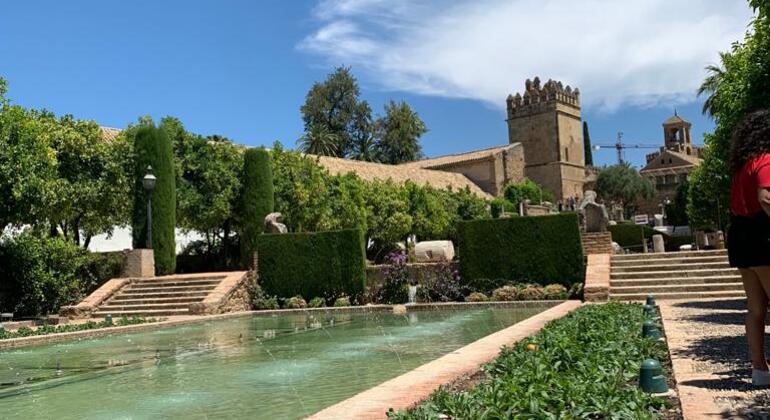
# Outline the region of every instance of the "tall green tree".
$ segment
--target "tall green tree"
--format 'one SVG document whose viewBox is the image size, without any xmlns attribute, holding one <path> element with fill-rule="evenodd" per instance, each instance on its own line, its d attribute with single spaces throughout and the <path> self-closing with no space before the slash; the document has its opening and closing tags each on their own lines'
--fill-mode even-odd
<svg viewBox="0 0 770 420">
<path fill-rule="evenodd" d="M 587 122 L 583 121 L 583 130 L 584 152 L 585 166 L 593 166 L 592 148 L 591 144 L 590 135 Z"/>
<path fill-rule="evenodd" d="M 382 163 L 397 164 L 417 160 L 422 157 L 422 150 L 418 140 L 427 130 L 426 126 L 417 113 L 405 102 L 397 103 L 391 100 L 385 107 L 385 115 L 378 120 L 376 126 L 377 143 L 376 147 L 378 159 Z"/>
<path fill-rule="evenodd" d="M 372 113 L 369 104 L 365 101 L 358 104 L 353 123 L 354 130 L 352 151 L 350 157 L 355 160 L 372 161 L 376 161 L 376 140 L 374 136 L 374 123 L 372 119 Z"/>
<path fill-rule="evenodd" d="M 637 200 L 642 199 L 648 199 L 652 197 L 654 193 L 654 188 L 648 179 L 642 177 L 637 170 L 631 167 L 629 163 L 625 162 L 620 164 L 607 167 L 601 170 L 597 176 L 596 185 L 596 192 L 600 197 L 609 202 L 613 202 L 622 205 L 626 214 L 629 217 L 635 209 Z"/>
<path fill-rule="evenodd" d="M 723 227 L 729 217 L 728 211 L 730 180 L 727 162 L 729 153 L 730 138 L 735 127 L 745 115 L 756 110 L 770 107 L 770 21 L 766 0 L 754 0 L 749 3 L 758 13 L 743 41 L 734 43 L 731 50 L 720 54 L 720 64 L 707 67 L 708 74 L 699 91 L 700 95 L 707 95 L 704 105 L 704 112 L 712 117 L 716 124 L 715 132 L 705 135 L 704 160 L 691 174 L 687 209 L 690 223 L 693 227 L 703 229 Z"/>
<path fill-rule="evenodd" d="M 324 131 L 333 135 L 335 147 L 331 148 L 322 148 L 317 151 L 330 156 L 346 157 L 352 152 L 355 139 L 365 136 L 366 126 L 359 123 L 365 119 L 368 105 L 364 106 L 365 101 L 359 101 L 360 90 L 357 81 L 348 67 L 337 67 L 334 72 L 328 75 L 325 81 L 315 83 L 307 94 L 305 102 L 300 109 L 303 117 L 305 132 L 309 133 L 313 128 L 323 127 Z"/>
<path fill-rule="evenodd" d="M 274 210 L 274 203 L 273 175 L 272 171 L 270 153 L 263 148 L 250 149 L 245 152 L 243 166 L 242 178 L 243 186 L 239 214 L 241 257 L 241 263 L 244 268 L 252 265 L 253 254 L 256 249 L 257 237 L 264 232 L 264 221 L 266 216 Z"/>
<path fill-rule="evenodd" d="M 152 245 L 154 250 L 156 274 L 171 274 L 175 272 L 176 260 L 175 229 L 176 225 L 176 178 L 172 144 L 165 130 L 154 125 L 144 123 L 135 130 L 134 145 L 134 174 L 132 229 L 133 243 L 134 248 L 145 248 L 147 233 L 146 193 L 143 187 L 142 179 L 146 173 L 148 166 L 152 167 L 153 172 L 157 179 L 155 187 L 152 193 Z"/>
</svg>

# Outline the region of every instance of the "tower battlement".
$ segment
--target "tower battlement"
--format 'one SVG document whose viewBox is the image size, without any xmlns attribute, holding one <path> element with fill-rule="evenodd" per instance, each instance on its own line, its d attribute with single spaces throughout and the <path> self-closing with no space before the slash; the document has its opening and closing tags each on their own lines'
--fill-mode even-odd
<svg viewBox="0 0 770 420">
<path fill-rule="evenodd" d="M 523 114 L 529 114 L 543 112 L 549 110 L 553 104 L 559 103 L 568 105 L 576 108 L 580 108 L 580 92 L 578 88 L 573 88 L 568 85 L 566 87 L 560 82 L 549 79 L 546 83 L 541 86 L 541 82 L 538 76 L 533 80 L 527 79 L 525 82 L 525 88 L 523 94 L 519 93 L 507 96 L 507 110 L 508 118 L 510 119 Z"/>
</svg>

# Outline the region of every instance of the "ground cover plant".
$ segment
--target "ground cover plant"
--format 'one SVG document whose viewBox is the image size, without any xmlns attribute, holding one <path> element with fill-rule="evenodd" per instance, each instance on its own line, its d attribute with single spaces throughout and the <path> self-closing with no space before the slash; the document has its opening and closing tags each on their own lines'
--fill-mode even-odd
<svg viewBox="0 0 770 420">
<path fill-rule="evenodd" d="M 130 318 L 124 317 L 112 322 L 105 321 L 89 321 L 85 323 L 79 324 L 47 325 L 41 326 L 35 329 L 27 327 L 22 327 L 14 331 L 6 331 L 0 327 L 0 340 L 7 339 L 54 334 L 98 329 L 117 326 L 124 326 L 148 323 L 158 322 L 162 320 L 160 319 L 134 316 Z"/>
<path fill-rule="evenodd" d="M 608 303 L 603 305 L 585 305 L 563 318 L 549 323 L 537 334 L 510 347 L 506 347 L 497 359 L 484 367 L 487 377 L 486 381 L 467 391 L 453 393 L 442 388 L 420 405 L 406 411 L 388 413 L 390 419 L 409 420 L 442 418 L 471 419 L 504 419 L 513 418 L 558 419 L 590 418 L 595 419 L 655 419 L 667 405 L 666 400 L 643 393 L 637 386 L 640 363 L 649 356 L 662 361 L 668 358 L 664 344 L 641 337 L 641 326 L 645 318 L 641 304 Z"/>
</svg>

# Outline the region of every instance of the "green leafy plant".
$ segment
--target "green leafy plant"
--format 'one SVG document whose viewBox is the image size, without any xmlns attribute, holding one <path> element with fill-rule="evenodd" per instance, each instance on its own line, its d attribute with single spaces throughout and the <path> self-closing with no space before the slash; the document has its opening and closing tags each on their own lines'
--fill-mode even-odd
<svg viewBox="0 0 770 420">
<path fill-rule="evenodd" d="M 567 299 L 568 295 L 568 291 L 563 285 L 557 284 L 551 284 L 543 288 L 543 291 L 545 299 L 554 300 L 560 300 Z"/>
<path fill-rule="evenodd" d="M 306 302 L 300 295 L 289 298 L 285 303 L 285 308 L 290 309 L 303 309 L 307 307 L 307 303 Z"/>
<path fill-rule="evenodd" d="M 530 285 L 525 285 L 519 288 L 517 299 L 520 300 L 540 300 L 544 299 L 545 295 L 543 288 L 539 286 L 528 284 Z"/>
<path fill-rule="evenodd" d="M 473 292 L 469 294 L 469 295 L 465 297 L 465 301 L 468 302 L 485 302 L 490 300 L 485 294 L 478 292 Z"/>
<path fill-rule="evenodd" d="M 446 418 L 464 419 L 481 418 L 500 419 L 516 418 L 557 419 L 589 418 L 594 419 L 658 419 L 668 402 L 664 399 L 642 392 L 637 385 L 640 365 L 643 360 L 651 357 L 662 361 L 667 359 L 665 344 L 640 336 L 641 326 L 645 318 L 640 304 L 609 303 L 604 305 L 585 305 L 565 317 L 547 324 L 539 333 L 510 347 L 505 347 L 497 359 L 484 367 L 488 379 L 468 391 L 454 392 L 443 388 L 433 394 L 428 400 L 409 410 L 388 413 L 389 418 L 403 420 Z M 527 348 L 533 343 L 535 350 Z"/>
<path fill-rule="evenodd" d="M 492 294 L 492 300 L 497 301 L 513 301 L 518 299 L 519 293 L 519 289 L 512 285 L 508 285 L 495 289 Z"/>
<path fill-rule="evenodd" d="M 252 309 L 257 310 L 273 310 L 280 308 L 277 297 L 273 296 L 267 296 L 262 288 L 253 280 L 249 285 L 248 290 Z"/>
<path fill-rule="evenodd" d="M 326 306 L 326 302 L 324 298 L 319 297 L 315 297 L 308 302 L 308 307 L 313 308 L 319 308 L 324 307 Z"/>
<path fill-rule="evenodd" d="M 345 296 L 337 298 L 334 302 L 334 307 L 344 307 L 351 306 L 351 303 L 349 298 Z"/>
<path fill-rule="evenodd" d="M 115 327 L 157 322 L 163 319 L 147 318 L 136 316 L 131 317 L 123 317 L 111 323 L 104 321 L 90 321 L 80 324 L 46 325 L 41 326 L 34 329 L 27 327 L 22 327 L 15 331 L 8 331 L 0 328 L 0 339 L 8 339 L 32 336 L 48 335 L 52 334 L 72 332 L 90 330 L 111 327 Z"/>
</svg>

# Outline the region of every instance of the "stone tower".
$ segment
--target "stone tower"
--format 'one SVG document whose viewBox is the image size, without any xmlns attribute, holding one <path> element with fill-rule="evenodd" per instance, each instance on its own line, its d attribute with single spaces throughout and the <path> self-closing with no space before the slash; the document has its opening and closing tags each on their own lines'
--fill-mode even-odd
<svg viewBox="0 0 770 420">
<path fill-rule="evenodd" d="M 692 124 L 679 116 L 675 111 L 674 115 L 668 119 L 663 123 L 665 147 L 666 150 L 670 150 L 688 155 L 693 155 L 698 156 L 698 148 L 693 146 L 690 133 Z"/>
<path fill-rule="evenodd" d="M 538 77 L 533 80 L 526 80 L 524 94 L 509 95 L 507 99 L 507 119 L 509 131 L 509 143 L 522 143 L 524 148 L 525 176 L 553 193 L 557 199 L 565 199 L 571 196 L 581 197 L 585 180 L 585 170 L 580 101 L 580 93 L 577 88 L 573 90 L 570 86 L 563 87 L 562 83 L 550 80 L 542 86 Z"/>
</svg>

